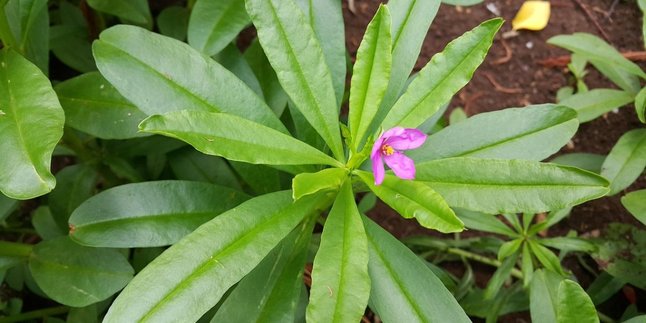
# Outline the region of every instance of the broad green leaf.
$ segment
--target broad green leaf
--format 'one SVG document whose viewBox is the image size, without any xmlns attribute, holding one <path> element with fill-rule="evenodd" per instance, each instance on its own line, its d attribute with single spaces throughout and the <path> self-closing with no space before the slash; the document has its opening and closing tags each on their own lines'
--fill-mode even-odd
<svg viewBox="0 0 646 323">
<path fill-rule="evenodd" d="M 161 246 L 173 244 L 202 224 L 212 219 L 217 215 L 236 206 L 249 198 L 244 194 L 231 189 L 205 183 L 182 181 L 158 181 L 151 182 L 128 184 L 112 188 L 97 194 L 80 205 L 73 213 L 69 220 L 71 238 L 80 244 L 96 247 L 124 248 Z"/>
<path fill-rule="evenodd" d="M 425 263 L 403 244 L 368 218 L 363 217 L 364 224 L 368 240 L 369 260 L 368 267 L 371 283 L 370 308 L 385 322 L 471 322 L 453 296 Z"/>
<path fill-rule="evenodd" d="M 514 232 L 510 227 L 506 225 L 494 215 L 472 211 L 464 209 L 456 208 L 455 213 L 465 225 L 466 228 L 509 236 L 510 237 L 516 237 L 519 233 Z"/>
<path fill-rule="evenodd" d="M 66 65 L 80 72 L 90 72 L 97 70 L 92 54 L 91 43 L 88 37 L 88 32 L 87 27 L 74 25 L 58 25 L 50 27 L 50 47 L 54 55 L 62 62 Z"/>
<path fill-rule="evenodd" d="M 436 133 L 429 136 L 423 146 L 408 153 L 416 162 L 453 157 L 470 157 L 512 159 L 523 159 L 540 161 L 555 153 L 571 139 L 578 127 L 577 114 L 570 108 L 548 104 L 518 108 L 512 108 L 491 112 L 479 114 L 457 124 L 453 124 Z"/>
<path fill-rule="evenodd" d="M 259 81 L 249 63 L 245 60 L 237 46 L 234 43 L 226 47 L 220 52 L 213 57 L 224 67 L 233 73 L 258 95 L 259 97 L 263 97 L 263 91 Z"/>
<path fill-rule="evenodd" d="M 170 38 L 133 26 L 117 25 L 101 33 L 100 39 L 94 42 L 93 49 L 98 68 L 106 79 L 127 99 L 148 115 L 158 114 L 187 109 L 216 112 L 225 112 L 237 115 L 285 132 L 285 128 L 267 105 L 247 86 L 230 72 L 212 59 L 200 53 L 186 44 Z"/>
<path fill-rule="evenodd" d="M 553 323 L 557 322 L 557 318 L 558 290 L 559 285 L 563 278 L 555 273 L 547 270 L 539 269 L 534 273 L 530 288 L 530 307 L 531 321 L 537 323 Z"/>
<path fill-rule="evenodd" d="M 126 139 L 141 136 L 137 126 L 147 115 L 119 94 L 115 88 L 97 72 L 92 72 L 58 83 L 55 89 L 66 116 L 66 124 L 73 128 L 103 139 Z"/>
<path fill-rule="evenodd" d="M 633 93 L 637 93 L 641 88 L 640 81 L 639 77 L 624 70 L 616 66 L 611 63 L 599 61 L 595 61 L 597 60 L 591 62 L 600 72 L 614 83 L 618 85 L 623 90 Z"/>
<path fill-rule="evenodd" d="M 601 174 L 611 182 L 609 195 L 613 195 L 630 186 L 643 172 L 646 167 L 646 129 L 635 129 L 626 133 L 619 139 L 606 158 L 602 167 Z"/>
<path fill-rule="evenodd" d="M 188 28 L 188 43 L 198 50 L 209 56 L 214 55 L 231 43 L 245 26 L 249 24 L 250 20 L 245 10 L 245 5 L 244 0 L 221 0 L 217 1 L 207 0 L 196 1 L 191 13 Z"/>
<path fill-rule="evenodd" d="M 646 87 L 644 87 L 637 95 L 635 98 L 635 107 L 637 115 L 639 119 L 642 123 L 646 123 Z"/>
<path fill-rule="evenodd" d="M 493 214 L 504 213 L 532 212 L 536 213 L 560 209 L 603 196 L 608 192 L 608 181 L 598 175 L 572 167 L 521 160 L 508 160 L 469 158 L 449 158 L 420 163 L 417 164 L 416 180 L 427 184 L 445 198 L 449 205 Z"/>
<path fill-rule="evenodd" d="M 35 246 L 29 260 L 29 268 L 38 285 L 49 297 L 58 302 L 69 306 L 80 307 L 86 306 L 106 299 L 124 287 L 132 278 L 134 271 L 128 262 L 125 256 L 116 250 L 84 247 L 72 242 L 67 236 L 52 240 L 44 241 Z"/>
<path fill-rule="evenodd" d="M 332 80 L 337 100 L 337 106 L 340 106 L 344 95 L 346 78 L 346 68 L 347 64 L 346 59 L 345 36 L 341 1 L 337 0 L 298 0 L 298 4 L 303 10 L 319 41 L 324 56 L 332 77 Z"/>
<path fill-rule="evenodd" d="M 117 298 L 106 315 L 104 322 L 162 322 L 195 321 L 216 304 L 225 292 L 248 273 L 306 216 L 311 216 L 328 205 L 328 197 L 321 195 L 303 198 L 293 203 L 290 191 L 284 191 L 260 196 L 242 204 L 206 223 L 165 251 L 137 275 Z"/>
<path fill-rule="evenodd" d="M 625 91 L 610 89 L 596 89 L 586 92 L 578 93 L 567 98 L 558 104 L 569 107 L 577 111 L 579 121 L 582 123 L 590 121 L 606 113 L 630 103 L 635 99 L 634 95 Z"/>
<path fill-rule="evenodd" d="M 343 168 L 327 168 L 315 173 L 301 173 L 294 177 L 292 184 L 293 198 L 296 200 L 304 196 L 316 193 L 323 190 L 338 190 L 348 177 L 348 171 Z"/>
<path fill-rule="evenodd" d="M 614 48 L 598 37 L 587 33 L 575 33 L 571 35 L 560 35 L 550 38 L 547 43 L 558 46 L 579 54 L 583 56 L 592 62 L 599 61 L 609 64 L 622 69 L 630 73 L 646 79 L 646 73 L 643 72 L 639 66 L 625 58 Z"/>
<path fill-rule="evenodd" d="M 368 274 L 368 250 L 366 234 L 363 223 L 355 202 L 351 181 L 345 181 L 325 222 L 321 238 L 321 243 L 313 263 L 312 276 L 312 283 L 306 316 L 308 322 L 359 322 L 363 316 L 370 294 L 370 278 Z"/>
<path fill-rule="evenodd" d="M 153 23 L 147 0 L 87 0 L 88 4 L 94 9 L 98 11 L 103 12 L 119 17 L 125 21 L 134 23 L 139 25 L 146 26 L 150 29 Z"/>
<path fill-rule="evenodd" d="M 174 6 L 169 6 L 160 12 L 157 18 L 157 23 L 160 33 L 162 34 L 176 39 L 182 41 L 186 39 L 190 13 L 188 9 L 184 7 Z"/>
<path fill-rule="evenodd" d="M 278 80 L 276 73 L 271 66 L 260 44 L 256 39 L 247 49 L 243 54 L 245 58 L 254 72 L 261 87 L 266 101 L 277 116 L 281 116 L 287 105 L 288 96 L 283 89 Z"/>
<path fill-rule="evenodd" d="M 558 292 L 557 315 L 557 323 L 583 322 L 598 323 L 599 321 L 595 307 L 590 298 L 585 292 L 582 287 L 573 281 L 569 280 L 563 280 L 559 285 Z"/>
<path fill-rule="evenodd" d="M 187 142 L 200 151 L 207 154 L 221 156 L 228 159 L 256 164 L 283 165 L 324 164 L 335 166 L 342 165 L 338 161 L 310 146 L 290 136 L 273 129 L 237 116 L 224 113 L 217 113 L 189 110 L 183 110 L 149 117 L 140 124 L 140 130 L 172 137 Z"/>
<path fill-rule="evenodd" d="M 71 308 L 68 314 L 65 323 L 98 323 L 98 318 L 99 314 L 98 313 L 97 304 L 93 304 L 88 306 L 79 308 Z M 48 323 L 52 323 L 53 322 L 45 321 Z"/>
<path fill-rule="evenodd" d="M 303 13 L 292 0 L 246 0 L 246 8 L 258 32 L 258 38 L 285 91 L 296 104 L 299 110 L 322 137 L 331 149 L 335 157 L 340 160 L 344 157 L 338 123 L 338 111 L 330 71 L 325 61 L 321 47 L 310 25 L 306 21 Z"/>
<path fill-rule="evenodd" d="M 303 269 L 305 265 L 308 244 L 312 235 L 312 230 L 315 223 L 313 219 L 302 223 L 276 247 L 270 253 L 264 260 L 239 283 L 219 308 L 211 322 L 215 323 L 220 322 L 294 322 L 296 308 L 301 296 L 303 286 Z"/>
<path fill-rule="evenodd" d="M 56 222 L 51 212 L 49 207 L 45 206 L 40 206 L 32 213 L 32 217 L 31 219 L 32 225 L 40 237 L 44 240 L 50 240 L 67 234 L 66 230 L 61 229 L 61 228 Z"/>
<path fill-rule="evenodd" d="M 426 185 L 415 181 L 411 181 L 403 180 L 391 175 L 387 175 L 381 185 L 375 185 L 373 174 L 361 171 L 356 171 L 355 174 L 359 176 L 368 187 L 383 201 L 394 209 L 405 218 L 415 218 L 424 227 L 437 230 L 444 233 L 457 232 L 464 230 L 464 225 L 451 209 L 442 196 Z"/>
<path fill-rule="evenodd" d="M 564 154 L 556 157 L 549 162 L 552 163 L 576 167 L 592 172 L 599 174 L 601 172 L 602 166 L 606 156 L 597 154 L 585 153 L 570 153 L 568 154 Z"/>
<path fill-rule="evenodd" d="M 440 0 L 394 0 L 387 2 L 389 7 L 392 19 L 392 36 L 393 58 L 390 81 L 376 117 L 368 133 L 372 133 L 377 131 L 383 120 L 399 97 L 406 84 L 412 70 L 418 58 L 424 40 L 429 27 L 437 12 L 440 4 Z"/>
<path fill-rule="evenodd" d="M 514 253 L 509 256 L 505 258 L 501 265 L 497 269 L 489 281 L 483 295 L 484 299 L 494 299 L 497 295 L 505 282 L 511 275 L 511 273 L 515 266 L 516 261 L 518 257 L 518 253 Z M 512 243 L 516 246 L 516 249 L 521 246 L 522 240 L 519 239 L 510 241 Z M 499 257 L 500 259 L 500 252 Z"/>
<path fill-rule="evenodd" d="M 48 195 L 48 203 L 55 220 L 61 230 L 67 231 L 68 227 L 68 220 L 73 211 L 83 202 L 92 196 L 95 191 L 98 178 L 96 171 L 91 166 L 84 164 L 76 164 L 65 168 L 56 174 L 56 178 L 59 185 Z"/>
<path fill-rule="evenodd" d="M 33 63 L 46 75 L 48 74 L 49 56 L 49 18 L 47 0 L 9 0 L 1 3 L 6 3 L 4 10 L 6 14 L 6 20 L 17 43 L 13 49 L 21 53 Z M 11 47 L 10 43 L 9 45 L 4 47 Z"/>
<path fill-rule="evenodd" d="M 624 323 L 646 323 L 646 315 L 639 315 L 625 321 L 622 322 Z M 646 24 L 644 27 L 645 32 L 644 33 L 646 36 Z"/>
<path fill-rule="evenodd" d="M 646 190 L 640 190 L 638 191 L 634 191 L 627 194 L 621 198 L 621 202 L 626 209 L 639 221 L 646 225 Z"/>
<path fill-rule="evenodd" d="M 580 238 L 570 237 L 555 237 L 553 238 L 544 238 L 539 240 L 540 244 L 553 248 L 565 251 L 577 251 L 589 253 L 594 251 L 597 249 L 595 244 Z"/>
<path fill-rule="evenodd" d="M 389 81 L 391 73 L 392 54 L 391 33 L 391 19 L 388 7 L 382 4 L 366 29 L 365 34 L 357 52 L 356 59 L 353 69 L 350 91 L 349 106 L 349 124 L 355 151 L 360 149 L 367 131 L 373 120 L 378 110 Z"/>
<path fill-rule="evenodd" d="M 9 48 L 0 49 L 0 138 L 0 156 L 0 191 L 8 197 L 16 199 L 30 199 L 47 193 L 55 187 L 55 178 L 50 172 L 51 155 L 56 145 L 63 134 L 64 113 L 47 77 L 34 65 L 19 54 Z"/>
<path fill-rule="evenodd" d="M 223 158 L 203 154 L 190 147 L 171 153 L 168 157 L 169 164 L 177 179 L 184 180 L 205 182 L 224 186 L 239 190 L 241 189 L 239 181 L 232 169 Z"/>
<path fill-rule="evenodd" d="M 537 242 L 529 239 L 528 243 L 531 251 L 536 257 L 543 266 L 548 269 L 552 271 L 560 274 L 564 276 L 565 274 L 562 268 L 558 257 L 551 251 Z"/>
<path fill-rule="evenodd" d="M 428 119 L 458 91 L 467 84 L 476 69 L 483 61 L 497 31 L 502 26 L 503 20 L 499 18 L 495 18 L 484 23 L 451 42 L 446 47 L 443 52 L 434 55 L 430 62 L 423 68 L 401 97 L 397 101 L 385 118 L 382 124 L 383 128 L 387 129 L 397 126 L 409 128 L 415 128 Z"/>
</svg>

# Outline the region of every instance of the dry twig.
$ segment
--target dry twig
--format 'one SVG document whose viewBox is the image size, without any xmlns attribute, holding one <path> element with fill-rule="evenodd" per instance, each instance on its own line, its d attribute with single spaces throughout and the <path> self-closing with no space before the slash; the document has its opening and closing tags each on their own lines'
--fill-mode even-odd
<svg viewBox="0 0 646 323">
<path fill-rule="evenodd" d="M 604 39 L 608 42 L 610 42 L 610 38 L 609 37 L 605 31 L 599 24 L 594 17 L 587 7 L 579 0 L 573 0 L 583 11 L 586 15 L 588 19 L 592 22 L 601 34 Z"/>
<path fill-rule="evenodd" d="M 516 88 L 511 88 L 505 87 L 499 84 L 491 74 L 485 72 L 483 74 L 489 81 L 494 87 L 495 90 L 502 93 L 510 94 L 514 94 L 523 93 L 522 89 Z"/>
<path fill-rule="evenodd" d="M 564 55 L 562 56 L 552 57 L 541 60 L 540 59 L 537 63 L 545 67 L 565 67 L 570 63 L 571 59 L 571 55 Z M 646 51 L 630 51 L 626 52 L 621 52 L 622 56 L 632 61 L 646 61 Z"/>
<path fill-rule="evenodd" d="M 504 38 L 501 41 L 503 47 L 505 51 L 505 55 L 502 57 L 493 61 L 492 64 L 495 65 L 499 65 L 504 64 L 510 61 L 512 57 L 513 53 L 511 49 Z"/>
</svg>

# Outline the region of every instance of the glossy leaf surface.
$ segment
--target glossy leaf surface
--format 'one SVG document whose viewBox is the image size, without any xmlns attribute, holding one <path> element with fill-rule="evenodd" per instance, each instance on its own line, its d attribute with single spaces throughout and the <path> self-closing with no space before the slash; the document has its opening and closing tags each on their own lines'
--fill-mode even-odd
<svg viewBox="0 0 646 323">
<path fill-rule="evenodd" d="M 582 322 L 598 323 L 599 321 L 595 307 L 590 298 L 583 289 L 576 282 L 569 280 L 563 280 L 559 285 L 558 292 L 557 319 L 557 323 Z"/>
<path fill-rule="evenodd" d="M 363 217 L 364 225 L 368 239 L 369 259 L 368 269 L 372 285 L 369 305 L 371 309 L 377 313 L 384 322 L 471 322 L 453 296 L 425 263 L 403 244 L 368 218 Z"/>
<path fill-rule="evenodd" d="M 630 103 L 634 100 L 634 95 L 629 92 L 611 89 L 594 89 L 587 92 L 584 92 L 573 95 L 559 102 L 560 105 L 566 106 L 572 108 L 577 111 L 579 121 L 582 123 L 590 121 L 606 113 Z"/>
<path fill-rule="evenodd" d="M 134 26 L 118 25 L 102 32 L 99 39 L 93 43 L 93 50 L 97 65 L 103 76 L 127 99 L 148 115 L 158 114 L 186 109 L 217 112 L 228 112 L 285 132 L 284 127 L 266 104 L 248 86 L 211 58 L 200 53 L 186 44 L 170 38 Z"/>
<path fill-rule="evenodd" d="M 6 5 L 4 9 L 6 13 L 6 20 L 17 43 L 14 45 L 14 49 L 22 54 L 38 67 L 44 74 L 48 74 L 49 54 L 49 18 L 47 0 L 9 0 L 1 3 Z M 4 47 L 12 47 L 7 41 L 8 46 Z"/>
<path fill-rule="evenodd" d="M 103 249 L 84 247 L 73 242 L 67 236 L 52 240 L 44 241 L 35 246 L 29 260 L 29 268 L 39 287 L 50 297 L 60 303 L 70 306 L 81 307 L 104 300 L 124 287 L 132 278 L 134 271 L 122 253 L 112 249 Z"/>
<path fill-rule="evenodd" d="M 244 0 L 221 0 L 217 1 L 207 0 L 196 1 L 191 13 L 188 28 L 188 43 L 195 48 L 207 55 L 211 56 L 217 53 L 233 41 L 238 34 L 250 21 L 245 9 L 245 5 Z"/>
<path fill-rule="evenodd" d="M 305 264 L 307 253 L 307 249 L 312 233 L 313 226 L 315 222 L 310 220 L 302 223 L 290 234 L 252 271 L 240 282 L 222 304 L 211 321 L 212 323 L 223 322 L 281 322 L 294 321 L 297 304 L 300 299 L 303 288 L 303 268 Z"/>
<path fill-rule="evenodd" d="M 185 110 L 152 116 L 142 122 L 140 126 L 141 131 L 165 135 L 185 141 L 200 151 L 207 154 L 221 156 L 231 160 L 260 164 L 282 165 L 317 164 L 339 165 L 339 162 L 310 146 L 292 137 L 257 123 L 230 114 Z"/>
<path fill-rule="evenodd" d="M 55 88 L 66 115 L 66 124 L 76 129 L 103 139 L 126 139 L 141 136 L 137 126 L 147 115 L 119 94 L 115 88 L 97 72 L 91 72 L 59 83 Z"/>
<path fill-rule="evenodd" d="M 357 57 L 353 70 L 350 90 L 349 117 L 349 126 L 352 136 L 354 148 L 358 150 L 377 112 L 390 79 L 392 59 L 391 21 L 390 13 L 387 6 L 381 5 L 368 26 L 362 41 L 357 52 Z"/>
<path fill-rule="evenodd" d="M 50 172 L 51 157 L 54 149 L 63 133 L 64 113 L 47 77 L 33 64 L 16 52 L 8 48 L 3 48 L 0 52 L 0 135 L 1 139 L 0 144 L 0 191 L 9 197 L 16 199 L 27 199 L 46 194 L 55 187 L 55 178 Z"/>
<path fill-rule="evenodd" d="M 367 305 L 370 294 L 370 279 L 368 273 L 368 250 L 366 234 L 362 220 L 354 199 L 351 182 L 347 180 L 341 188 L 332 208 L 326 220 L 321 237 L 321 243 L 314 259 L 312 273 L 312 283 L 306 317 L 309 322 L 332 322 L 336 323 L 360 321 Z"/>
<path fill-rule="evenodd" d="M 451 209 L 442 196 L 426 185 L 419 182 L 403 180 L 391 175 L 386 176 L 382 184 L 378 185 L 374 185 L 374 178 L 370 173 L 357 171 L 356 173 L 371 190 L 383 201 L 394 209 L 405 218 L 415 218 L 424 227 L 437 230 L 444 233 L 459 232 L 464 229 L 464 225 Z"/>
<path fill-rule="evenodd" d="M 248 273 L 306 216 L 311 215 L 327 205 L 327 197 L 306 197 L 292 204 L 291 192 L 285 191 L 265 195 L 252 199 L 206 223 L 164 252 L 139 273 L 117 298 L 107 313 L 104 322 L 122 322 L 126 321 L 159 322 L 195 321 L 216 304 L 227 290 Z"/>
<path fill-rule="evenodd" d="M 470 157 L 512 159 L 543 160 L 556 152 L 569 141 L 578 128 L 577 113 L 570 108 L 548 104 L 521 108 L 510 108 L 499 111 L 478 114 L 457 124 L 453 124 L 436 133 L 429 136 L 423 146 L 407 154 L 417 162 L 452 157 Z"/>
<path fill-rule="evenodd" d="M 602 166 L 601 174 L 611 182 L 609 195 L 613 195 L 626 188 L 632 184 L 644 171 L 646 167 L 646 129 L 635 129 L 626 133 L 619 139 L 606 158 Z"/>
<path fill-rule="evenodd" d="M 338 168 L 327 168 L 315 173 L 301 173 L 294 177 L 292 184 L 293 195 L 294 199 L 298 199 L 306 195 L 310 195 L 323 190 L 338 190 L 341 186 L 348 176 L 348 172 L 346 169 Z"/>
<path fill-rule="evenodd" d="M 144 26 L 152 26 L 152 19 L 147 0 L 88 0 L 88 4 L 94 9 L 103 12 L 117 16 L 124 20 Z"/>
<path fill-rule="evenodd" d="M 608 190 L 608 182 L 598 175 L 572 167 L 519 160 L 505 160 L 470 158 L 449 158 L 417 164 L 416 180 L 428 184 L 445 198 L 449 205 L 493 214 L 504 213 L 531 212 L 535 213 L 560 209 L 603 196 Z"/>
<path fill-rule="evenodd" d="M 307 24 L 303 13 L 292 0 L 246 0 L 246 6 L 247 10 L 258 32 L 258 36 L 264 50 L 279 79 L 282 86 L 303 115 L 330 147 L 335 157 L 342 159 L 344 154 L 342 150 L 340 133 L 338 125 L 338 111 L 331 76 L 319 43 L 311 26 Z"/>
<path fill-rule="evenodd" d="M 76 209 L 69 220 L 71 238 L 84 245 L 99 247 L 124 248 L 161 246 L 173 244 L 202 224 L 212 219 L 219 214 L 232 208 L 246 200 L 249 196 L 234 190 L 205 183 L 182 181 L 157 181 L 122 185 L 102 192 L 87 200 Z"/>
<path fill-rule="evenodd" d="M 646 87 L 644 87 L 637 95 L 635 98 L 635 107 L 638 118 L 642 123 L 646 123 Z"/>
<path fill-rule="evenodd" d="M 475 70 L 483 61 L 496 33 L 503 23 L 502 19 L 497 18 L 487 21 L 448 44 L 443 52 L 434 55 L 430 62 L 420 71 L 415 79 L 408 87 L 403 95 L 399 98 L 386 117 L 382 125 L 386 129 L 398 126 L 409 128 L 415 128 L 422 124 L 436 112 L 460 89 L 469 81 Z"/>
</svg>

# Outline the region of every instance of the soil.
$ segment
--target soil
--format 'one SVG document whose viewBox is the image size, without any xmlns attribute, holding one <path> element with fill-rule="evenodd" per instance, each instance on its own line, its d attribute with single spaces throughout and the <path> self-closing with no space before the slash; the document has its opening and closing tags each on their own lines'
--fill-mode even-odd
<svg viewBox="0 0 646 323">
<path fill-rule="evenodd" d="M 517 36 L 505 39 L 501 35 L 511 30 L 511 21 L 523 2 L 522 0 L 487 1 L 481 4 L 469 7 L 458 7 L 442 4 L 427 35 L 415 68 L 419 70 L 450 41 L 484 21 L 497 16 L 487 9 L 487 5 L 496 7 L 506 22 L 499 33 L 485 61 L 475 73 L 470 83 L 455 96 L 449 105 L 447 116 L 454 107 L 462 107 L 469 116 L 480 113 L 532 104 L 556 102 L 556 92 L 564 86 L 573 85 L 574 81 L 565 67 L 548 67 L 538 63 L 543 60 L 569 54 L 567 51 L 547 44 L 547 40 L 555 35 L 585 32 L 604 38 L 621 52 L 645 50 L 641 33 L 642 23 L 641 13 L 635 1 L 569 0 L 552 1 L 552 14 L 548 25 L 543 31 L 520 31 Z M 633 106 L 629 105 L 595 120 L 581 125 L 573 140 L 558 153 L 586 152 L 607 155 L 622 134 L 632 129 L 643 127 L 637 119 Z M 563 235 L 572 230 L 582 234 L 600 234 L 611 222 L 624 222 L 645 228 L 624 209 L 619 200 L 624 193 L 615 196 L 602 198 L 575 207 L 569 217 L 550 229 L 549 235 Z M 382 1 L 372 0 L 355 0 L 356 8 L 354 13 L 349 11 L 344 0 L 344 15 L 346 26 L 346 45 L 354 58 L 367 25 Z M 386 205 L 380 203 L 368 214 L 398 238 L 416 235 L 430 235 L 438 237 L 451 238 L 423 228 L 414 221 L 404 219 Z M 590 88 L 617 88 L 613 84 L 588 65 L 585 81 Z M 565 266 L 574 272 L 585 288 L 594 278 L 573 259 L 566 259 Z M 611 300 L 606 313 L 615 316 L 629 304 L 621 293 Z M 477 265 L 475 274 L 479 286 L 483 286 L 493 272 L 492 268 Z M 525 314 L 502 317 L 503 322 L 529 322 L 529 315 Z M 643 175 L 624 192 L 646 188 L 646 174 Z M 459 276 L 462 270 L 453 264 L 448 264 L 449 270 Z M 477 232 L 463 232 L 465 236 L 482 235 Z M 645 296 L 640 293 L 642 304 Z M 580 6 L 585 6 L 589 15 Z"/>
</svg>

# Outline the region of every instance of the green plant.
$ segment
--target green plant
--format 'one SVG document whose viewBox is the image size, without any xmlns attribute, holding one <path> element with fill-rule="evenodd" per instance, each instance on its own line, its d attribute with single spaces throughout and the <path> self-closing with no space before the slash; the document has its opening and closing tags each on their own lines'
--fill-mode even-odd
<svg viewBox="0 0 646 323">
<path fill-rule="evenodd" d="M 99 73 L 89 72 L 51 87 L 44 71 L 32 63 L 38 59 L 14 40 L 11 17 L 0 11 L 1 64 L 0 75 L 0 151 L 11 158 L 0 160 L 0 192 L 13 199 L 27 199 L 48 194 L 48 206 L 33 211 L 34 232 L 44 240 L 34 246 L 20 236 L 0 249 L 8 276 L 21 277 L 32 290 L 74 308 L 69 315 L 88 310 L 94 318 L 108 306 L 105 322 L 224 320 L 234 316 L 266 321 L 358 321 L 368 306 L 385 321 L 469 321 L 465 313 L 434 273 L 411 251 L 360 212 L 354 194 L 370 191 L 406 218 L 415 218 L 421 225 L 443 232 L 461 232 L 463 224 L 450 207 L 493 213 L 535 213 L 566 208 L 607 194 L 608 182 L 598 175 L 573 167 L 539 163 L 562 147 L 579 127 L 575 111 L 564 106 L 546 105 L 506 110 L 471 118 L 430 135 L 422 146 L 407 155 L 416 163 L 415 180 L 403 180 L 389 174 L 376 183 L 367 162 L 375 141 L 384 159 L 392 154 L 381 130 L 417 127 L 433 119 L 450 98 L 465 85 L 486 54 L 502 20 L 488 20 L 452 42 L 406 85 L 426 32 L 440 3 L 436 1 L 394 0 L 380 8 L 367 29 L 352 70 L 347 124 L 338 122 L 346 75 L 342 25 L 327 22 L 341 20 L 339 1 L 247 0 L 245 13 L 239 0 L 219 2 L 223 7 L 210 7 L 207 1 L 189 2 L 188 43 L 149 31 L 152 20 L 144 1 L 124 2 L 87 1 L 94 9 L 111 14 L 86 22 L 88 30 L 100 29 L 114 18 L 142 26 L 119 25 L 103 30 L 91 48 Z M 250 20 L 259 37 L 243 55 L 230 43 Z M 74 155 L 79 163 L 52 175 L 50 169 L 51 155 Z M 77 8 L 60 3 L 60 22 L 82 28 Z M 304 291 L 302 275 L 310 245 L 315 247 L 310 294 Z M 183 40 L 183 25 L 166 25 L 157 18 L 162 31 Z M 83 72 L 94 68 L 87 60 L 69 60 L 68 65 Z M 34 317 L 69 310 L 58 307 L 18 315 Z M 319 244 L 310 242 L 315 223 L 324 225 Z M 216 23 L 199 17 L 224 9 L 232 13 L 217 15 Z M 3 197 L 7 216 L 18 202 Z M 86 43 L 69 35 L 69 42 L 87 50 Z M 76 53 L 59 47 L 58 57 Z M 564 294 L 579 292 L 568 282 Z M 168 15 L 186 15 L 186 10 L 176 9 Z M 11 0 L 5 8 L 28 1 Z M 110 296 L 126 286 L 111 304 Z"/>
</svg>

